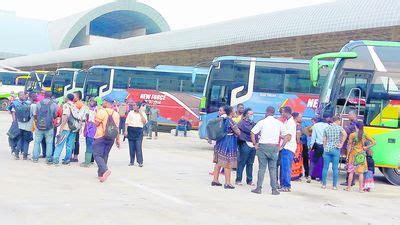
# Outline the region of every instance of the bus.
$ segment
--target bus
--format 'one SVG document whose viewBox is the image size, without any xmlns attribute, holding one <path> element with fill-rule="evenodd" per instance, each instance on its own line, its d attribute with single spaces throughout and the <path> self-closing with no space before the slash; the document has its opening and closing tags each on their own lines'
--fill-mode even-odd
<svg viewBox="0 0 400 225">
<path fill-rule="evenodd" d="M 139 68 L 104 66 L 94 66 L 89 69 L 84 87 L 84 95 L 86 99 L 90 97 L 103 97 L 107 95 L 112 96 L 116 101 L 121 102 L 126 99 L 138 102 L 147 102 L 150 104 L 156 103 L 160 111 L 159 124 L 166 126 L 175 126 L 181 117 L 185 116 L 187 120 L 191 122 L 193 128 L 197 128 L 199 124 L 199 106 L 208 69 L 204 68 L 177 66 L 160 65 L 153 68 Z"/>
<path fill-rule="evenodd" d="M 309 123 L 311 118 L 315 116 L 315 110 L 318 105 L 318 96 L 321 88 L 311 85 L 309 71 L 309 60 L 302 60 L 278 58 L 260 58 L 229 56 L 216 57 L 213 61 L 208 74 L 200 108 L 201 113 L 201 123 L 199 131 L 199 135 L 201 139 L 206 139 L 206 126 L 209 120 L 217 117 L 219 107 L 226 105 L 235 106 L 242 102 L 247 107 L 251 107 L 254 112 L 254 118 L 257 121 L 265 117 L 265 111 L 267 106 L 274 106 L 277 114 L 279 109 L 284 106 L 290 106 L 294 112 L 302 112 L 305 123 Z M 320 66 L 322 82 L 330 67 L 332 67 L 332 63 L 328 61 L 323 61 Z"/>
<path fill-rule="evenodd" d="M 3 70 L 5 71 L 0 71 L 0 110 L 2 111 L 7 110 L 11 97 L 21 91 L 24 91 L 24 87 L 26 82 L 30 77 L 29 72 L 17 71 L 18 72 Z"/>
<path fill-rule="evenodd" d="M 52 80 L 54 76 L 54 72 L 50 71 L 33 71 L 29 73 L 30 77 L 26 82 L 24 91 L 29 92 L 38 92 L 42 90 L 49 91 L 51 91 L 51 86 Z"/>
<path fill-rule="evenodd" d="M 320 60 L 329 59 L 335 59 L 335 64 L 322 89 L 319 102 L 319 109 L 321 113 L 328 112 L 334 114 L 342 115 L 342 123 L 345 124 L 349 121 L 347 115 L 350 110 L 355 110 L 358 112 L 359 120 L 364 122 L 365 133 L 375 139 L 377 143 L 373 148 L 373 157 L 375 164 L 382 172 L 389 182 L 395 185 L 400 185 L 400 131 L 399 127 L 400 123 L 399 117 L 400 113 L 400 42 L 394 42 L 361 40 L 359 41 L 351 41 L 342 48 L 340 52 L 328 53 L 314 56 L 310 64 L 311 76 L 311 80 L 314 85 L 317 85 L 320 79 L 318 69 Z"/>
<path fill-rule="evenodd" d="M 78 69 L 66 68 L 61 68 L 56 71 L 53 79 L 51 85 L 51 93 L 52 91 L 54 97 L 58 100 L 59 104 L 63 102 L 64 98 L 67 94 L 72 93 L 76 91 L 80 91 L 82 93 L 82 97 L 84 97 L 83 94 L 83 90 L 84 84 L 86 77 L 86 71 Z"/>
</svg>

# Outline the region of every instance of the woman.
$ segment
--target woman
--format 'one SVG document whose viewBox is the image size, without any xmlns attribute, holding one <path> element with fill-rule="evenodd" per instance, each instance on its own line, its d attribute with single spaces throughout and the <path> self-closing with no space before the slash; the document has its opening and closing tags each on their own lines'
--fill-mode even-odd
<svg viewBox="0 0 400 225">
<path fill-rule="evenodd" d="M 145 113 L 139 109 L 138 103 L 131 103 L 132 109 L 128 114 L 125 123 L 124 136 L 128 138 L 129 142 L 130 161 L 129 166 L 134 166 L 135 156 L 136 156 L 139 167 L 143 167 L 142 143 L 143 137 L 143 129 L 147 121 Z"/>
<path fill-rule="evenodd" d="M 225 182 L 224 189 L 234 189 L 234 186 L 230 183 L 231 175 L 231 169 L 236 168 L 237 166 L 237 153 L 238 149 L 237 144 L 237 136 L 241 133 L 232 119 L 233 113 L 233 108 L 229 106 L 225 106 L 221 109 L 223 114 L 221 116 L 224 120 L 224 125 L 226 133 L 225 137 L 224 137 L 216 142 L 214 154 L 214 163 L 216 163 L 214 169 L 214 178 L 211 184 L 213 186 L 223 186 L 219 181 L 219 172 L 222 166 L 224 168 Z"/>
<path fill-rule="evenodd" d="M 240 136 L 238 137 L 239 141 L 239 154 L 237 174 L 235 185 L 241 185 L 242 180 L 242 176 L 244 168 L 246 167 L 246 183 L 249 185 L 253 185 L 252 178 L 254 159 L 255 161 L 256 150 L 251 140 L 251 130 L 255 125 L 253 118 L 253 112 L 251 108 L 246 108 L 242 115 L 242 120 L 238 123 L 238 127 L 240 131 Z"/>
<path fill-rule="evenodd" d="M 302 154 L 303 148 L 302 143 L 300 139 L 302 134 L 301 128 L 302 118 L 302 114 L 298 113 L 299 112 L 295 112 L 291 114 L 296 123 L 296 138 L 297 146 L 293 161 L 292 166 L 291 180 L 294 181 L 298 180 L 301 181 L 301 177 L 303 173 L 303 159 Z"/>
<path fill-rule="evenodd" d="M 363 125 L 361 122 L 357 122 L 356 126 L 356 130 L 349 136 L 347 153 L 349 178 L 348 179 L 348 186 L 345 190 L 350 192 L 352 181 L 353 181 L 354 173 L 357 173 L 359 176 L 359 190 L 362 194 L 364 191 L 363 173 L 368 171 L 368 169 L 365 151 L 372 147 L 377 143 L 373 139 L 364 134 Z M 365 146 L 366 141 L 368 141 L 370 145 Z"/>
<path fill-rule="evenodd" d="M 323 161 L 322 180 L 322 188 L 326 190 L 327 178 L 327 174 L 329 167 L 330 163 L 332 163 L 333 177 L 333 190 L 337 190 L 337 181 L 339 174 L 339 169 L 338 171 L 340 156 L 340 152 L 347 137 L 347 132 L 340 126 L 341 120 L 339 116 L 335 116 L 331 125 L 324 130 L 323 137 L 323 144 L 324 150 L 323 157 L 324 163 Z"/>
</svg>

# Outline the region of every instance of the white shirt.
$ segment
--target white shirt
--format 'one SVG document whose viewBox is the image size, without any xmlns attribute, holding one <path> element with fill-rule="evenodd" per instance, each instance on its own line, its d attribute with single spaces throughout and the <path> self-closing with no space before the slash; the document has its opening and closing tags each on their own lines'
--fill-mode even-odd
<svg viewBox="0 0 400 225">
<path fill-rule="evenodd" d="M 285 121 L 284 125 L 287 131 L 288 132 L 286 133 L 291 135 L 291 137 L 290 141 L 288 141 L 284 147 L 284 149 L 290 150 L 291 152 L 295 153 L 297 148 L 296 133 L 297 135 L 296 123 L 293 118 L 292 116 L 291 118 L 286 121 Z"/>
<path fill-rule="evenodd" d="M 147 118 L 145 113 L 140 110 L 139 111 L 138 113 L 137 113 L 132 110 L 132 111 L 129 112 L 126 119 L 126 124 L 131 127 L 136 127 L 143 128 L 144 126 L 147 122 Z M 140 115 L 141 113 L 144 119 L 145 119 L 145 123 L 143 123 Z"/>
<path fill-rule="evenodd" d="M 277 145 L 279 144 L 280 136 L 282 135 L 286 135 L 287 133 L 286 129 L 282 122 L 278 120 L 272 116 L 269 116 L 264 119 L 260 121 L 255 125 L 251 131 L 254 135 L 260 133 L 260 137 L 259 142 L 261 144 L 272 144 Z"/>
</svg>

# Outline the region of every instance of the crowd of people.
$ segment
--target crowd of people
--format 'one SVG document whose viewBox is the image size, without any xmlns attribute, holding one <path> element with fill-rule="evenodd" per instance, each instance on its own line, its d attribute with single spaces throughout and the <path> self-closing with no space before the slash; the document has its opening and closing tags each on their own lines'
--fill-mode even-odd
<svg viewBox="0 0 400 225">
<path fill-rule="evenodd" d="M 302 177 L 309 183 L 313 180 L 320 182 L 323 189 L 327 188 L 327 174 L 331 163 L 333 172 L 333 189 L 337 190 L 340 156 L 345 156 L 347 163 L 347 179 L 342 185 L 346 186 L 345 190 L 350 191 L 354 183 L 354 174 L 358 175 L 360 192 L 369 191 L 374 188 L 374 165 L 371 147 L 375 146 L 375 141 L 364 133 L 363 124 L 357 121 L 357 113 L 351 110 L 348 115 L 350 123 L 343 128 L 340 117 L 326 114 L 321 118 L 313 118 L 311 126 L 304 127 L 302 114 L 294 111 L 289 107 L 279 108 L 280 117 L 275 118 L 275 108 L 271 106 L 266 109 L 265 118 L 255 123 L 253 110 L 239 103 L 235 110 L 229 106 L 219 107 L 219 117 L 223 123 L 223 136 L 216 141 L 214 149 L 214 166 L 212 186 L 222 186 L 226 189 L 234 189 L 231 179 L 232 170 L 236 170 L 235 185 L 242 185 L 244 170 L 246 174 L 245 184 L 256 187 L 251 192 L 261 194 L 264 177 L 268 167 L 272 195 L 293 191 L 291 181 L 301 181 Z M 84 136 L 86 145 L 84 161 L 80 165 L 87 168 L 95 162 L 98 167 L 98 180 L 104 182 L 111 173 L 107 166 L 108 156 L 113 145 L 120 146 L 120 136 L 128 140 L 130 158 L 128 166 L 135 166 L 135 160 L 139 167 L 143 167 L 143 156 L 142 145 L 143 137 L 147 135 L 149 140 L 158 137 L 158 119 L 161 113 L 156 104 L 126 100 L 120 104 L 108 96 L 103 99 L 89 98 L 86 105 L 82 100 L 81 92 L 69 93 L 62 104 L 58 104 L 50 92 L 32 93 L 28 95 L 21 91 L 8 108 L 13 119 L 8 133 L 11 151 L 15 159 L 28 160 L 30 142 L 34 141 L 32 155 L 32 160 L 35 164 L 43 157 L 47 164 L 58 166 L 62 152 L 65 148 L 65 157 L 61 160 L 63 165 L 68 165 L 73 162 L 77 162 L 80 151 L 80 137 Z M 183 117 L 177 123 L 175 136 L 182 130 L 185 137 L 192 124 Z M 257 155 L 259 165 L 257 183 L 253 183 L 253 165 Z M 225 177 L 225 185 L 219 183 L 219 176 L 222 172 Z"/>
<path fill-rule="evenodd" d="M 34 141 L 31 160 L 36 163 L 43 157 L 48 165 L 60 166 L 60 157 L 65 148 L 65 156 L 62 160 L 62 165 L 70 165 L 70 163 L 77 162 L 80 148 L 80 137 L 84 136 L 86 145 L 84 161 L 79 165 L 83 167 L 90 167 L 95 161 L 98 166 L 98 180 L 104 182 L 111 173 L 107 166 L 109 152 L 114 144 L 119 148 L 120 144 L 120 134 L 124 139 L 128 139 L 130 157 L 129 166 L 133 166 L 137 162 L 139 167 L 143 167 L 142 139 L 145 134 L 149 139 L 153 139 L 153 130 L 157 139 L 158 119 L 160 112 L 156 104 L 149 104 L 145 102 L 137 103 L 131 100 L 126 100 L 120 104 L 111 98 L 98 99 L 90 98 L 86 105 L 82 100 L 81 92 L 76 92 L 72 94 L 68 94 L 62 104 L 58 104 L 57 100 L 53 98 L 51 92 L 32 93 L 28 94 L 20 91 L 17 98 L 13 99 L 8 109 L 12 117 L 12 123 L 8 131 L 9 141 L 11 152 L 16 160 L 20 160 L 21 155 L 23 160 L 28 160 L 30 142 Z"/>
<path fill-rule="evenodd" d="M 236 188 L 231 182 L 231 171 L 237 169 L 235 185 L 242 185 L 243 174 L 246 170 L 246 184 L 255 187 L 251 192 L 261 194 L 266 170 L 268 167 L 272 195 L 278 195 L 282 192 L 292 192 L 291 181 L 300 181 L 303 176 L 308 184 L 313 181 L 320 182 L 323 189 L 327 189 L 327 176 L 330 164 L 333 172 L 333 190 L 338 190 L 339 162 L 345 158 L 347 173 L 347 179 L 340 185 L 347 186 L 343 189 L 349 192 L 354 184 L 354 174 L 359 175 L 359 192 L 371 191 L 374 187 L 374 162 L 372 158 L 372 148 L 376 142 L 364 133 L 363 124 L 357 120 L 357 114 L 354 110 L 348 113 L 349 124 L 343 128 L 341 125 L 342 121 L 340 117 L 324 114 L 322 118 L 312 118 L 312 125 L 305 127 L 301 113 L 295 112 L 289 107 L 280 107 L 280 117 L 275 118 L 275 108 L 271 106 L 266 109 L 265 118 L 255 123 L 253 109 L 245 108 L 243 104 L 239 104 L 235 110 L 229 106 L 219 107 L 219 119 L 223 124 L 224 134 L 220 139 L 215 138 L 214 154 L 213 163 L 215 163 L 211 186 L 222 186 L 226 189 L 232 189 Z M 259 164 L 257 184 L 253 184 L 253 166 L 256 155 Z M 219 174 L 224 174 L 226 184 L 222 185 L 219 181 Z"/>
</svg>

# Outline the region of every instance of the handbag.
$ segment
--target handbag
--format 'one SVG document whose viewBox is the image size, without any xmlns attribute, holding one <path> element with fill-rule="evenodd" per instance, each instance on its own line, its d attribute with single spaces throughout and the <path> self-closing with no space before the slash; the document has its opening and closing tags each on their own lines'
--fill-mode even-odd
<svg viewBox="0 0 400 225">
<path fill-rule="evenodd" d="M 20 130 L 18 126 L 18 122 L 17 121 L 13 121 L 7 133 L 7 135 L 8 135 L 10 139 L 14 139 L 18 137 L 20 134 Z"/>
</svg>

